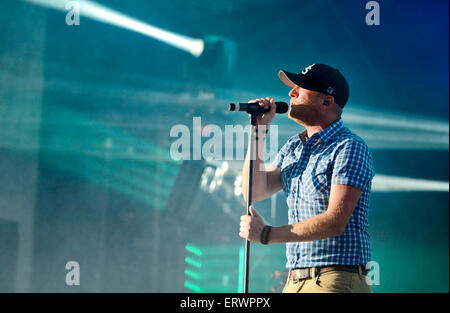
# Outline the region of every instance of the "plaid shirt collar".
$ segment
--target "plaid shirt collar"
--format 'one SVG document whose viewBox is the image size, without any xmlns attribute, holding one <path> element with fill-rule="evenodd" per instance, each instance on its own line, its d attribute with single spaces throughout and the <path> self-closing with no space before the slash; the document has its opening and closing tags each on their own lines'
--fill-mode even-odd
<svg viewBox="0 0 450 313">
<path fill-rule="evenodd" d="M 319 137 L 324 143 L 328 143 L 332 141 L 332 140 L 335 136 L 337 134 L 343 129 L 343 122 L 341 118 L 339 118 L 339 119 L 325 129 L 315 134 L 310 138 L 308 139 L 313 139 L 314 141 Z M 306 138 L 306 130 L 300 134 L 300 137 Z"/>
</svg>

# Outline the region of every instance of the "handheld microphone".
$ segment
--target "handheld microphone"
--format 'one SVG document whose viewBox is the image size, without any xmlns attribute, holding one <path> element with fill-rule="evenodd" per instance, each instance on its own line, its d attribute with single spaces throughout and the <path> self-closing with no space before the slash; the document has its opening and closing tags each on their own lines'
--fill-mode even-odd
<svg viewBox="0 0 450 313">
<path fill-rule="evenodd" d="M 270 111 L 270 109 L 265 109 L 262 107 L 256 102 L 251 102 L 253 103 L 236 103 L 238 104 L 233 103 L 229 104 L 229 111 L 244 111 L 250 114 L 254 113 L 263 114 Z M 287 103 L 283 102 L 275 102 L 276 104 L 276 113 L 282 114 L 287 112 L 289 107 Z"/>
</svg>

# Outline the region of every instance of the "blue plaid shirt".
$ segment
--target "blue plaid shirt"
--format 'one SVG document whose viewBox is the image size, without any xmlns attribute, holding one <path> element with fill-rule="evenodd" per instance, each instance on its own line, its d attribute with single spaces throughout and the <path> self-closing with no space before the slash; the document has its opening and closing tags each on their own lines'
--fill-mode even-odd
<svg viewBox="0 0 450 313">
<path fill-rule="evenodd" d="M 296 268 L 326 266 L 331 265 L 364 265 L 370 261 L 370 236 L 368 232 L 368 213 L 371 182 L 374 175 L 372 158 L 367 146 L 363 140 L 344 126 L 340 119 L 327 128 L 315 134 L 310 138 L 304 144 L 298 135 L 292 136 L 281 149 L 272 164 L 280 168 L 282 175 L 282 186 L 287 198 L 289 224 L 294 224 L 326 211 L 328 207 L 331 184 L 342 184 L 354 186 L 362 190 L 362 194 L 342 235 L 321 240 L 305 242 L 292 242 L 286 244 L 287 268 Z M 305 137 L 306 131 L 299 135 Z"/>
</svg>

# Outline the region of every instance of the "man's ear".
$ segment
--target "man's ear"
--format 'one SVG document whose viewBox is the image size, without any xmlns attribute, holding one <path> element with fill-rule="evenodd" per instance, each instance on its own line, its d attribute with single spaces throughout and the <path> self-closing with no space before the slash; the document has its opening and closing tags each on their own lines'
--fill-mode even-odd
<svg viewBox="0 0 450 313">
<path fill-rule="evenodd" d="M 332 96 L 325 96 L 324 98 L 323 105 L 326 106 L 330 106 L 334 104 L 334 97 Z"/>
</svg>

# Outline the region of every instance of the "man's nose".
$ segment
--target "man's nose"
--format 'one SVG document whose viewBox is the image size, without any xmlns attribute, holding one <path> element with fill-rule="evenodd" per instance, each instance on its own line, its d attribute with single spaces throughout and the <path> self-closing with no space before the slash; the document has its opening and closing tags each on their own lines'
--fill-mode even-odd
<svg viewBox="0 0 450 313">
<path fill-rule="evenodd" d="M 298 93 L 295 87 L 294 88 L 293 87 L 289 93 L 289 96 L 293 98 L 294 98 L 298 96 Z"/>
</svg>

